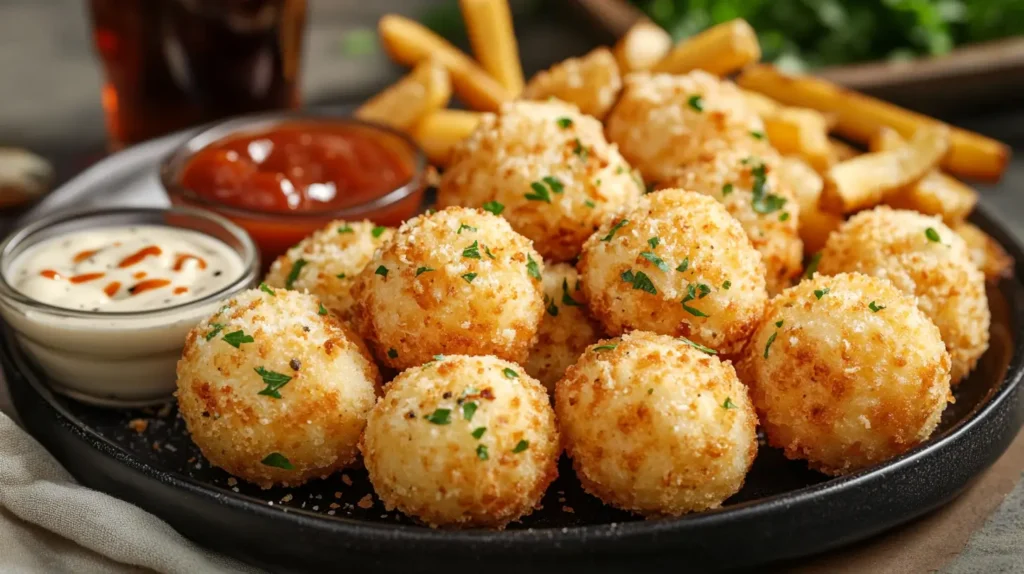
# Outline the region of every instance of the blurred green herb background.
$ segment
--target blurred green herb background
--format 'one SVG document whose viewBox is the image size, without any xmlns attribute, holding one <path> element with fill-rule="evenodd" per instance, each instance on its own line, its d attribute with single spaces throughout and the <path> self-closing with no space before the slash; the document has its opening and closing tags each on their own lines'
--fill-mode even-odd
<svg viewBox="0 0 1024 574">
<path fill-rule="evenodd" d="M 962 44 L 989 40 L 1024 34 L 1024 0 L 673 0 L 632 0 L 653 20 L 670 32 L 675 39 L 685 38 L 713 25 L 739 17 L 745 18 L 757 30 L 765 58 L 793 71 L 825 66 L 884 59 L 905 59 L 923 55 L 941 55 Z"/>
</svg>

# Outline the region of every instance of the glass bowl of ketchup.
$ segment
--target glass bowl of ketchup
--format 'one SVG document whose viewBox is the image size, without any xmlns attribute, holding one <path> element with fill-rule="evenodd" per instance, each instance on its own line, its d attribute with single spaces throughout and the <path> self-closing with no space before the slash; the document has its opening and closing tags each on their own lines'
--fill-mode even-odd
<svg viewBox="0 0 1024 574">
<path fill-rule="evenodd" d="M 380 225 L 396 226 L 419 211 L 425 186 L 426 157 L 416 144 L 404 134 L 382 125 L 326 114 L 286 112 L 230 119 L 199 131 L 171 153 L 161 166 L 161 180 L 173 204 L 214 210 L 245 229 L 259 247 L 265 267 L 300 240 L 334 219 L 355 220 L 368 219 Z"/>
</svg>

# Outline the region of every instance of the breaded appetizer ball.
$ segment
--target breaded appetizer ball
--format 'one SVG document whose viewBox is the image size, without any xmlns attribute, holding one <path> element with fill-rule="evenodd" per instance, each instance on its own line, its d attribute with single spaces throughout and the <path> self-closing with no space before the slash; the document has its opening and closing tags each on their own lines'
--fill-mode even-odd
<svg viewBox="0 0 1024 574">
<path fill-rule="evenodd" d="M 757 325 L 767 299 L 764 265 L 740 224 L 721 204 L 711 197 L 678 189 L 667 189 L 644 196 L 637 207 L 605 223 L 586 243 L 578 265 L 584 297 L 592 313 L 610 334 L 615 335 L 634 329 L 685 337 L 724 354 L 735 353 Z"/>
<path fill-rule="evenodd" d="M 543 386 L 524 372 L 520 366 L 494 357 L 444 356 L 432 362 L 403 372 L 388 385 L 386 394 L 371 411 L 360 447 L 373 489 L 389 509 L 395 508 L 434 527 L 445 526 L 499 528 L 532 512 L 557 474 L 557 461 L 561 451 L 553 410 Z"/>
<path fill-rule="evenodd" d="M 566 262 L 546 266 L 543 275 L 545 314 L 540 324 L 537 342 L 531 350 L 524 367 L 529 374 L 540 381 L 552 393 L 555 383 L 563 376 L 567 368 L 576 362 L 586 348 L 602 337 L 601 325 L 589 316 L 585 303 L 577 270 Z"/>
<path fill-rule="evenodd" d="M 514 232 L 506 220 L 481 210 L 456 207 L 413 218 L 404 223 L 393 238 L 378 252 L 357 279 L 353 292 L 355 302 L 353 323 L 382 363 L 399 370 L 423 364 L 439 354 L 493 355 L 516 362 L 524 362 L 534 341 L 544 309 L 542 283 L 543 260 L 526 238 Z"/>
<path fill-rule="evenodd" d="M 627 76 L 622 97 L 609 115 L 606 124 L 607 138 L 617 145 L 627 160 L 641 171 L 644 178 L 656 182 L 665 181 L 674 175 L 679 167 L 694 161 L 702 154 L 721 148 L 739 148 L 758 153 L 769 147 L 764 138 L 764 126 L 757 112 L 750 108 L 738 88 L 733 84 L 700 70 L 696 70 L 684 75 L 638 73 Z"/>
<path fill-rule="evenodd" d="M 766 283 L 770 296 L 791 285 L 792 279 L 800 273 L 802 266 L 803 248 L 798 229 L 800 206 L 789 183 L 780 173 L 781 158 L 772 150 L 764 150 L 756 155 L 741 149 L 720 149 L 703 156 L 697 161 L 681 168 L 680 174 L 669 181 L 665 187 L 676 187 L 700 193 L 714 198 L 725 206 L 729 213 L 741 223 L 754 248 L 761 254 L 766 270 Z"/>
<path fill-rule="evenodd" d="M 345 320 L 351 320 L 350 308 L 353 304 L 351 290 L 356 277 L 373 257 L 375 251 L 394 235 L 394 229 L 377 225 L 369 221 L 351 222 L 336 220 L 305 238 L 273 262 L 265 280 L 266 284 L 275 288 L 305 290 L 319 298 L 325 306 Z"/>
<path fill-rule="evenodd" d="M 311 295 L 262 285 L 260 290 L 252 289 L 241 294 L 189 332 L 177 370 L 177 398 L 180 412 L 196 445 L 213 465 L 266 489 L 274 485 L 297 486 L 313 478 L 325 477 L 355 461 L 358 441 L 380 383 L 379 371 L 362 341 Z"/>
<path fill-rule="evenodd" d="M 937 328 L 907 295 L 886 280 L 855 273 L 832 276 L 818 275 L 782 292 L 771 301 L 762 323 L 749 342 L 741 369 L 770 445 L 783 449 L 787 458 L 808 460 L 810 467 L 832 475 L 848 473 L 895 457 L 928 438 L 935 428 L 946 405 L 950 399 L 950 360 Z"/>
<path fill-rule="evenodd" d="M 952 383 L 956 384 L 969 374 L 988 347 L 991 316 L 987 299 L 984 275 L 972 261 L 970 252 L 962 238 L 941 222 L 938 217 L 883 206 L 854 215 L 835 233 L 830 236 L 822 253 L 818 271 L 827 275 L 843 272 L 858 272 L 887 279 L 904 292 L 916 298 L 918 306 L 938 327 L 952 360 Z"/>
<path fill-rule="evenodd" d="M 443 207 L 457 205 L 483 208 L 507 219 L 515 230 L 532 240 L 535 247 L 547 260 L 564 261 L 577 257 L 584 241 L 603 221 L 619 210 L 634 203 L 643 194 L 643 184 L 614 147 L 605 140 L 600 122 L 582 114 L 574 107 L 558 101 L 544 102 L 518 102 L 506 105 L 498 116 L 485 116 L 477 130 L 455 150 L 451 166 L 444 172 L 438 192 L 438 204 Z"/>
<path fill-rule="evenodd" d="M 757 452 L 756 417 L 745 386 L 739 380 L 731 364 L 720 360 L 705 349 L 689 341 L 637 331 L 616 339 L 603 340 L 591 347 L 557 384 L 554 406 L 565 446 L 585 490 L 611 505 L 644 515 L 675 515 L 715 508 L 740 489 Z"/>
<path fill-rule="evenodd" d="M 599 47 L 580 58 L 569 58 L 556 64 L 550 68 L 537 73 L 526 85 L 521 98 L 528 100 L 542 100 L 554 98 L 576 105 L 583 113 L 602 120 L 615 103 L 622 88 L 622 80 L 617 62 L 611 51 L 605 47 Z"/>
</svg>

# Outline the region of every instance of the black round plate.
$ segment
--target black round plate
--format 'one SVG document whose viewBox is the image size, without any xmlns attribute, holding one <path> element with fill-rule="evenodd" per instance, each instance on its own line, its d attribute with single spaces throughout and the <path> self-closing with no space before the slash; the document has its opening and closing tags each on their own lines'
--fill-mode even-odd
<svg viewBox="0 0 1024 574">
<path fill-rule="evenodd" d="M 184 535 L 208 547 L 252 563 L 277 570 L 333 570 L 339 567 L 387 568 L 408 572 L 450 570 L 484 566 L 491 572 L 521 571 L 540 564 L 616 572 L 630 567 L 714 570 L 747 566 L 813 554 L 874 535 L 945 504 L 1004 452 L 1024 421 L 1020 379 L 1024 376 L 1024 285 L 1014 277 L 989 290 L 993 318 L 991 346 L 974 373 L 955 390 L 956 403 L 948 407 L 933 438 L 899 458 L 855 474 L 833 479 L 807 469 L 806 464 L 786 460 L 778 450 L 762 447 L 743 489 L 718 510 L 676 518 L 644 521 L 605 506 L 582 491 L 570 465 L 563 458 L 560 476 L 543 499 L 543 508 L 505 531 L 427 529 L 396 512 L 387 512 L 374 497 L 364 471 L 353 470 L 294 489 L 259 490 L 209 465 L 188 438 L 184 423 L 173 409 L 113 410 L 91 407 L 53 394 L 5 330 L 0 356 L 16 406 L 30 432 L 82 483 L 138 505 L 165 520 Z M 1003 244 L 1018 262 L 1024 262 L 1024 253 L 1007 231 L 980 212 L 973 220 Z"/>
</svg>

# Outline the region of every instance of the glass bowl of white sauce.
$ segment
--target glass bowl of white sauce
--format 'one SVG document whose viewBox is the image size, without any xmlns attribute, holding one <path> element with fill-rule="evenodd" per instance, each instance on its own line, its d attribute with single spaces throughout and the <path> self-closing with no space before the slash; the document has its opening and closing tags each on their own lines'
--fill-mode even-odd
<svg viewBox="0 0 1024 574">
<path fill-rule="evenodd" d="M 40 366 L 56 391 L 87 403 L 108 406 L 145 406 L 169 400 L 175 388 L 175 367 L 189 330 L 233 296 L 257 283 L 260 259 L 254 243 L 244 230 L 217 214 L 189 208 L 128 208 L 56 214 L 37 221 L 14 232 L 0 244 L 0 313 L 21 347 Z"/>
</svg>

